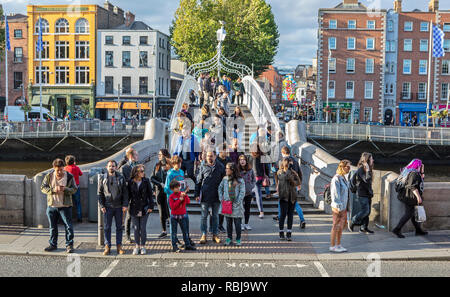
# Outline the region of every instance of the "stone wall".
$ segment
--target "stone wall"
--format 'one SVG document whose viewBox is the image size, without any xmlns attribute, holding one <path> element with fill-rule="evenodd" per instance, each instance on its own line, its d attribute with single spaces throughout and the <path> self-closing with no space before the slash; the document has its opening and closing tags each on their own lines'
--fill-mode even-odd
<svg viewBox="0 0 450 297">
<path fill-rule="evenodd" d="M 26 176 L 20 175 L 0 175 L 0 224 L 6 224 L 23 225 L 25 216 L 25 201 L 27 197 L 27 181 Z"/>
</svg>

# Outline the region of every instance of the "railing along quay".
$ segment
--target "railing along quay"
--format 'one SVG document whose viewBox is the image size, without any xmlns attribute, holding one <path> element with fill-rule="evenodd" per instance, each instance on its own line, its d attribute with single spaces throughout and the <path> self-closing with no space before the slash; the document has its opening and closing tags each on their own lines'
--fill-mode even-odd
<svg viewBox="0 0 450 297">
<path fill-rule="evenodd" d="M 316 139 L 357 140 L 379 142 L 415 144 L 440 145 L 450 145 L 450 128 L 442 128 L 410 127 L 388 126 L 380 126 L 356 124 L 321 124 L 309 123 L 307 126 L 307 133 L 308 137 Z"/>
</svg>

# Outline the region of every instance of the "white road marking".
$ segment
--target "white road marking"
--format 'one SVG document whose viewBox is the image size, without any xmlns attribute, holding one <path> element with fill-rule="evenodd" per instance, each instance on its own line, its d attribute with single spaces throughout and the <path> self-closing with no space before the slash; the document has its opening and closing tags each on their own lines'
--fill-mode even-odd
<svg viewBox="0 0 450 297">
<path fill-rule="evenodd" d="M 114 268 L 119 262 L 119 260 L 114 260 L 105 271 L 102 272 L 99 277 L 107 277 Z"/>
<path fill-rule="evenodd" d="M 329 277 L 328 273 L 326 271 L 323 266 L 320 262 L 314 262 L 314 264 L 319 271 L 319 273 L 320 273 L 322 277 Z"/>
</svg>

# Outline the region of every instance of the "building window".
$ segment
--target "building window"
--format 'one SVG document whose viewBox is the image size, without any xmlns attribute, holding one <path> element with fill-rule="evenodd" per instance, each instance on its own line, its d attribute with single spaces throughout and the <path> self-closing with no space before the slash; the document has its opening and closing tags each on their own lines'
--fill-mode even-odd
<svg viewBox="0 0 450 297">
<path fill-rule="evenodd" d="M 148 52 L 146 51 L 140 51 L 139 55 L 140 59 L 139 63 L 139 67 L 148 67 Z"/>
<path fill-rule="evenodd" d="M 422 100 L 426 99 L 426 95 L 427 83 L 419 83 L 418 86 L 418 99 Z"/>
<path fill-rule="evenodd" d="M 364 110 L 364 122 L 371 122 L 372 120 L 372 108 L 370 107 L 365 107 Z"/>
<path fill-rule="evenodd" d="M 114 62 L 113 51 L 106 51 L 105 54 L 105 67 L 114 67 Z"/>
<path fill-rule="evenodd" d="M 43 52 L 42 50 L 41 55 L 42 59 L 49 59 L 49 42 L 47 41 L 43 41 Z M 36 59 L 39 59 L 39 52 L 37 50 L 38 44 L 36 41 Z"/>
<path fill-rule="evenodd" d="M 76 67 L 76 84 L 88 84 L 90 83 L 89 76 L 90 74 L 89 67 L 81 66 L 80 67 Z"/>
<path fill-rule="evenodd" d="M 131 94 L 131 77 L 122 77 L 122 94 Z"/>
<path fill-rule="evenodd" d="M 422 75 L 426 75 L 427 73 L 427 62 L 429 61 L 425 60 L 420 60 L 419 63 L 419 74 Z"/>
<path fill-rule="evenodd" d="M 385 85 L 385 94 L 389 94 L 389 85 L 387 82 Z"/>
<path fill-rule="evenodd" d="M 405 60 L 407 59 L 403 60 L 403 74 L 411 74 L 411 60 Z"/>
<path fill-rule="evenodd" d="M 354 97 L 354 82 L 352 81 L 347 81 L 346 84 L 346 99 L 353 99 Z"/>
<path fill-rule="evenodd" d="M 449 74 L 449 67 L 450 61 L 448 60 L 443 60 L 442 63 L 442 74 L 447 75 Z"/>
<path fill-rule="evenodd" d="M 14 38 L 23 38 L 22 30 L 21 29 L 18 29 L 14 30 Z"/>
<path fill-rule="evenodd" d="M 42 73 L 41 71 L 42 84 L 48 84 L 49 82 L 49 67 L 45 66 L 44 68 L 44 65 L 41 69 Z M 41 82 L 40 75 L 40 69 L 38 65 L 36 68 L 35 66 L 35 78 L 36 84 L 40 84 Z"/>
<path fill-rule="evenodd" d="M 389 32 L 393 32 L 394 30 L 394 24 L 392 20 L 388 20 L 388 25 L 387 27 L 389 28 L 387 28 Z"/>
<path fill-rule="evenodd" d="M 131 67 L 131 57 L 130 59 L 131 52 L 129 51 L 123 51 L 122 54 L 122 66 L 125 67 Z"/>
<path fill-rule="evenodd" d="M 374 29 L 376 28 L 376 24 L 375 20 L 368 20 L 367 23 L 367 29 Z"/>
<path fill-rule="evenodd" d="M 404 99 L 411 99 L 411 83 L 409 82 L 404 82 L 402 86 L 402 91 L 401 98 Z"/>
<path fill-rule="evenodd" d="M 448 83 L 442 83 L 441 86 L 441 100 L 447 100 L 448 97 L 449 85 Z"/>
<path fill-rule="evenodd" d="M 428 32 L 429 30 L 429 23 L 427 22 L 421 22 L 420 25 L 420 31 L 423 32 Z"/>
<path fill-rule="evenodd" d="M 450 32 L 450 23 L 444 23 L 443 27 L 443 31 L 446 32 Z"/>
<path fill-rule="evenodd" d="M 347 49 L 350 50 L 355 50 L 356 46 L 356 39 L 353 37 L 349 37 L 347 40 Z"/>
<path fill-rule="evenodd" d="M 69 67 L 63 66 L 57 66 L 56 69 L 56 84 L 69 84 Z"/>
<path fill-rule="evenodd" d="M 45 19 L 41 19 L 42 27 L 42 31 L 43 35 L 45 33 L 49 33 L 49 22 Z M 35 32 L 36 34 L 39 33 L 39 19 L 38 19 L 35 25 Z"/>
<path fill-rule="evenodd" d="M 346 72 L 349 73 L 354 73 L 355 71 L 355 59 L 353 58 L 349 58 L 347 59 Z"/>
<path fill-rule="evenodd" d="M 396 52 L 396 43 L 393 39 L 393 41 L 391 41 L 390 48 L 391 53 L 392 52 Z"/>
<path fill-rule="evenodd" d="M 23 61 L 23 49 L 20 47 L 16 47 L 18 48 L 14 48 L 14 62 L 17 63 L 22 63 Z"/>
<path fill-rule="evenodd" d="M 404 31 L 409 32 L 413 31 L 413 22 L 407 21 L 409 22 L 404 22 Z"/>
<path fill-rule="evenodd" d="M 129 36 L 123 36 L 122 40 L 123 38 L 123 40 L 122 44 L 125 45 L 130 45 L 131 43 L 131 37 Z"/>
<path fill-rule="evenodd" d="M 348 29 L 356 29 L 356 20 L 349 20 L 348 23 Z"/>
<path fill-rule="evenodd" d="M 374 59 L 366 59 L 366 72 L 367 74 L 371 74 L 374 73 Z"/>
<path fill-rule="evenodd" d="M 444 51 L 446 52 L 450 52 L 450 39 L 445 39 L 444 41 L 443 48 L 444 46 Z"/>
<path fill-rule="evenodd" d="M 385 48 L 386 52 L 390 52 L 390 47 L 391 41 L 387 40 L 386 39 L 386 43 Z"/>
<path fill-rule="evenodd" d="M 75 58 L 78 59 L 88 59 L 90 58 L 89 49 L 89 41 L 76 41 L 76 47 L 75 51 L 76 55 Z"/>
<path fill-rule="evenodd" d="M 366 49 L 369 50 L 375 50 L 375 39 L 373 38 L 368 38 L 366 41 Z"/>
<path fill-rule="evenodd" d="M 331 37 L 329 38 L 328 39 L 329 45 L 329 49 L 332 50 L 336 50 L 336 37 Z"/>
<path fill-rule="evenodd" d="M 114 40 L 113 36 L 105 36 L 105 44 L 108 45 L 112 45 L 114 44 Z"/>
<path fill-rule="evenodd" d="M 394 94 L 394 84 L 390 84 L 390 94 Z"/>
<path fill-rule="evenodd" d="M 329 20 L 329 29 L 337 29 L 337 20 Z"/>
<path fill-rule="evenodd" d="M 328 96 L 328 98 L 335 98 L 335 81 L 329 81 Z"/>
<path fill-rule="evenodd" d="M 404 51 L 412 51 L 412 39 L 404 39 Z"/>
<path fill-rule="evenodd" d="M 78 19 L 75 25 L 75 33 L 84 34 L 89 33 L 89 23 L 86 19 L 82 18 L 80 19 Z"/>
<path fill-rule="evenodd" d="M 165 55 L 162 53 L 161 57 L 161 61 L 162 67 L 160 68 L 164 69 L 164 63 L 165 57 L 164 59 Z"/>
<path fill-rule="evenodd" d="M 147 95 L 148 93 L 148 77 L 140 77 L 139 80 L 139 94 L 142 95 Z"/>
<path fill-rule="evenodd" d="M 395 62 L 391 62 L 390 67 L 390 73 L 395 73 L 395 68 L 396 70 L 395 66 Z"/>
<path fill-rule="evenodd" d="M 329 61 L 329 72 L 332 73 L 336 73 L 336 58 L 331 58 Z"/>
<path fill-rule="evenodd" d="M 55 32 L 58 33 L 69 33 L 69 23 L 66 19 L 62 18 L 61 18 L 57 20 L 55 26 Z"/>
<path fill-rule="evenodd" d="M 366 81 L 365 84 L 365 99 L 373 99 L 373 82 L 371 81 Z"/>
<path fill-rule="evenodd" d="M 114 94 L 114 78 L 111 76 L 106 76 L 105 79 L 105 94 Z"/>
<path fill-rule="evenodd" d="M 68 59 L 69 57 L 69 42 L 67 41 L 56 41 L 56 59 Z"/>
<path fill-rule="evenodd" d="M 166 79 L 166 95 L 169 96 L 170 95 L 169 90 L 169 79 Z"/>
<path fill-rule="evenodd" d="M 14 72 L 14 89 L 20 89 L 22 87 L 23 81 L 23 73 L 21 72 Z"/>
<path fill-rule="evenodd" d="M 425 52 L 429 51 L 428 50 L 428 41 L 427 39 L 424 39 L 420 40 L 420 51 Z"/>
<path fill-rule="evenodd" d="M 148 45 L 148 36 L 140 36 L 140 45 Z"/>
</svg>

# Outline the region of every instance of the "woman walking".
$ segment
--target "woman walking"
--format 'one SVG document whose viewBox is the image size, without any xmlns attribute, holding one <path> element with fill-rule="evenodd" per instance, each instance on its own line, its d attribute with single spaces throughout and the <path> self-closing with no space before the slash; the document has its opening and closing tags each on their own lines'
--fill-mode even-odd
<svg viewBox="0 0 450 297">
<path fill-rule="evenodd" d="M 155 193 L 161 225 L 162 231 L 158 237 L 163 238 L 167 236 L 167 221 L 170 217 L 169 216 L 169 210 L 167 202 L 166 195 L 164 191 L 165 182 L 167 177 L 167 174 L 171 167 L 170 164 L 170 153 L 165 149 L 161 149 L 158 154 L 159 162 L 155 166 L 151 179 L 151 181 L 155 189 Z"/>
<path fill-rule="evenodd" d="M 146 227 L 149 214 L 152 212 L 154 206 L 153 197 L 153 192 L 150 180 L 145 177 L 145 167 L 142 165 L 137 165 L 132 169 L 130 182 L 128 182 L 129 202 L 130 213 L 133 225 L 135 242 L 136 242 L 136 246 L 133 251 L 133 255 L 139 255 L 139 251 L 141 255 L 146 254 L 145 243 L 146 243 L 147 235 Z"/>
<path fill-rule="evenodd" d="M 336 175 L 332 178 L 330 186 L 331 200 L 332 200 L 331 204 L 333 216 L 333 224 L 331 232 L 330 241 L 330 251 L 336 253 L 346 252 L 347 250 L 341 246 L 341 239 L 343 230 L 346 223 L 349 198 L 349 185 L 348 181 L 345 176 L 349 173 L 351 163 L 347 160 L 342 160 L 339 164 L 337 170 Z"/>
<path fill-rule="evenodd" d="M 280 240 L 285 240 L 284 231 L 284 224 L 287 216 L 287 228 L 286 239 L 291 242 L 292 233 L 293 217 L 295 206 L 297 199 L 297 186 L 301 185 L 301 180 L 296 172 L 289 168 L 290 159 L 284 158 L 281 163 L 279 171 L 277 173 L 277 188 L 279 195 L 280 214 L 279 221 L 279 234 Z"/>
<path fill-rule="evenodd" d="M 226 217 L 227 225 L 227 238 L 225 244 L 228 246 L 232 244 L 233 222 L 236 230 L 236 245 L 241 247 L 241 226 L 242 218 L 244 215 L 244 211 L 243 202 L 245 194 L 245 182 L 240 176 L 237 167 L 235 163 L 230 162 L 226 166 L 226 174 L 219 186 L 219 198 L 222 204 L 222 214 Z M 226 203 L 231 204 L 231 207 L 229 208 L 230 212 L 226 211 Z"/>
<path fill-rule="evenodd" d="M 264 214 L 262 198 L 262 187 L 263 181 L 269 172 L 269 167 L 267 163 L 262 163 L 261 161 L 263 154 L 258 143 L 253 143 L 251 150 L 251 159 L 249 162 L 251 166 L 254 171 L 256 178 L 256 185 L 254 189 L 256 196 L 256 200 L 259 212 L 260 212 L 259 216 L 260 220 L 264 218 Z"/>
<path fill-rule="evenodd" d="M 246 156 L 243 154 L 239 156 L 239 162 L 238 169 L 240 173 L 242 179 L 244 180 L 245 184 L 244 208 L 244 223 L 242 226 L 242 230 L 253 230 L 249 224 L 250 211 L 251 207 L 251 202 L 253 198 L 253 190 L 256 184 L 256 180 L 255 175 L 249 164 Z"/>
<path fill-rule="evenodd" d="M 240 107 L 236 105 L 234 112 L 231 116 L 231 117 L 233 121 L 232 138 L 237 138 L 239 146 L 243 146 L 242 138 L 245 126 L 245 119 L 242 111 Z"/>
<path fill-rule="evenodd" d="M 416 232 L 415 231 L 416 236 L 429 234 L 421 228 L 421 224 L 415 220 L 415 205 L 421 205 L 423 201 L 424 177 L 424 166 L 421 160 L 417 159 L 413 159 L 403 170 L 398 178 L 399 187 L 401 188 L 398 194 L 405 206 L 405 213 L 397 225 L 392 231 L 397 237 L 402 238 L 406 237 L 401 232 L 402 227 L 403 227 L 409 219 L 415 228 Z"/>
</svg>

